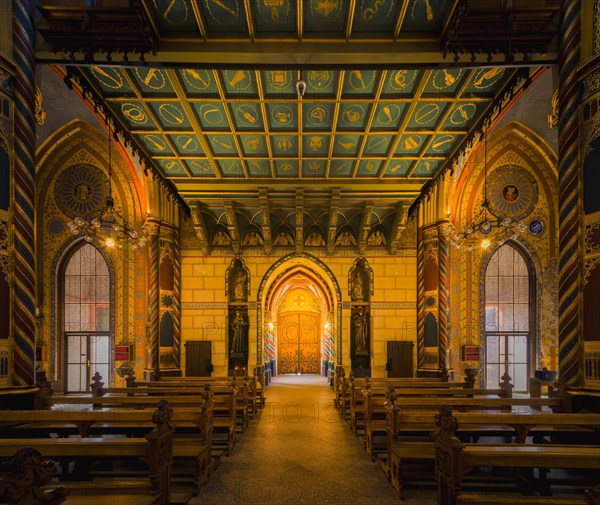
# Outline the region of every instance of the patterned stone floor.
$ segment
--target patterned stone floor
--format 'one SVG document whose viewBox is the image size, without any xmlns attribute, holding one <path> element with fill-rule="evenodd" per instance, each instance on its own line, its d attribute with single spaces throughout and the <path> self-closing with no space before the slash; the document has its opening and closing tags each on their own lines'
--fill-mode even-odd
<svg viewBox="0 0 600 505">
<path fill-rule="evenodd" d="M 224 459 L 199 496 L 191 501 L 190 505 L 311 505 L 315 504 L 380 505 L 397 504 L 401 502 L 377 464 L 372 463 L 347 425 L 333 407 L 333 393 L 323 377 L 307 376 L 281 376 L 274 379 L 264 392 L 267 399 L 265 409 L 244 434 L 230 457 Z M 431 491 L 423 492 L 409 491 L 405 503 L 419 505 L 435 505 Z"/>
</svg>

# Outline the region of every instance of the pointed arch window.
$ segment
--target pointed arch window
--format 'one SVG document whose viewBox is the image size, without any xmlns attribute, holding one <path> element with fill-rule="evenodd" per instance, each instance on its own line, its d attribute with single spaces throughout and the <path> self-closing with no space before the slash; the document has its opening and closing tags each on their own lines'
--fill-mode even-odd
<svg viewBox="0 0 600 505">
<path fill-rule="evenodd" d="M 111 282 L 109 269 L 105 259 L 96 247 L 90 244 L 85 244 L 74 251 L 68 259 L 64 268 L 63 279 L 63 325 L 66 354 L 65 359 L 65 392 L 83 392 L 88 391 L 92 376 L 96 371 L 101 374 L 106 384 L 110 382 L 111 358 L 111 303 L 110 290 Z"/>
<path fill-rule="evenodd" d="M 528 378 L 531 372 L 532 352 L 535 348 L 534 340 L 535 305 L 533 287 L 534 270 L 529 261 L 522 252 L 508 242 L 498 248 L 491 257 L 485 270 L 485 354 L 486 359 L 485 382 L 487 387 L 496 388 L 504 373 L 508 372 L 516 391 L 527 391 Z"/>
</svg>

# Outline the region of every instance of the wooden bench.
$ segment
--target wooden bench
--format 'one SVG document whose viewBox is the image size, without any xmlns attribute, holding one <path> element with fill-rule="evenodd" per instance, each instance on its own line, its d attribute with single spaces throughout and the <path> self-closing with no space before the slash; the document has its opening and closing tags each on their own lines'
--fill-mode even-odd
<svg viewBox="0 0 600 505">
<path fill-rule="evenodd" d="M 520 414 L 501 412 L 471 412 L 454 412 L 460 427 L 456 434 L 460 439 L 477 442 L 480 438 L 499 437 L 508 442 L 525 443 L 528 437 L 541 441 L 543 436 L 575 432 L 586 435 L 589 440 L 598 441 L 600 436 L 600 420 L 596 414 L 577 414 L 543 413 Z M 403 469 L 407 462 L 426 461 L 430 467 L 434 459 L 434 448 L 430 433 L 435 429 L 434 418 L 431 411 L 423 412 L 402 411 L 397 405 L 388 404 L 386 408 L 387 412 L 387 454 L 382 465 L 393 487 L 400 496 L 402 495 Z"/>
<path fill-rule="evenodd" d="M 117 437 L 111 438 L 52 438 L 0 439 L 0 458 L 12 458 L 16 451 L 25 447 L 46 458 L 57 459 L 62 462 L 61 488 L 70 491 L 63 503 L 78 505 L 88 504 L 104 504 L 108 501 L 118 505 L 169 505 L 183 500 L 173 500 L 170 491 L 170 474 L 172 462 L 172 447 L 173 427 L 170 421 L 171 411 L 167 402 L 160 401 L 151 418 L 155 426 L 153 430 L 144 437 L 138 438 Z M 138 471 L 126 470 L 126 477 L 114 468 L 110 471 L 102 471 L 95 475 L 92 471 L 98 462 L 112 463 L 116 459 L 126 461 L 143 461 L 147 468 L 136 478 Z"/>
<path fill-rule="evenodd" d="M 5 430 L 4 435 L 13 438 L 36 437 L 47 437 L 53 433 L 67 437 L 77 434 L 83 438 L 120 434 L 128 436 L 138 436 L 152 427 L 148 417 L 148 411 L 125 409 L 114 409 L 110 410 L 80 410 L 0 411 L 0 423 L 10 423 L 13 427 Z M 173 410 L 172 420 L 175 431 L 173 437 L 173 457 L 177 460 L 193 460 L 195 491 L 208 481 L 212 466 L 211 456 L 212 448 L 212 400 L 208 399 L 199 410 L 182 407 Z"/>
<path fill-rule="evenodd" d="M 438 488 L 438 505 L 481 504 L 507 504 L 512 498 L 517 503 L 525 503 L 529 505 L 540 505 L 553 504 L 572 505 L 589 503 L 588 498 L 593 497 L 594 491 L 589 490 L 587 497 L 582 493 L 577 494 L 581 486 L 590 487 L 598 485 L 600 465 L 600 446 L 536 444 L 464 444 L 456 435 L 459 423 L 449 407 L 443 407 L 434 418 L 437 429 L 433 434 L 435 449 L 435 471 Z M 522 497 L 518 494 L 499 494 L 497 481 L 485 486 L 485 476 L 478 472 L 479 488 L 487 489 L 489 492 L 479 490 L 471 492 L 469 481 L 471 471 L 482 467 L 501 468 L 510 473 L 509 481 L 514 478 L 511 473 L 516 469 L 522 470 L 518 475 L 517 480 L 526 492 L 539 495 Z M 547 478 L 547 469 L 575 469 L 596 471 L 595 482 L 590 481 L 588 475 L 577 485 L 569 486 L 573 494 L 553 497 L 551 485 Z M 539 469 L 539 476 L 533 479 L 533 469 Z"/>
</svg>

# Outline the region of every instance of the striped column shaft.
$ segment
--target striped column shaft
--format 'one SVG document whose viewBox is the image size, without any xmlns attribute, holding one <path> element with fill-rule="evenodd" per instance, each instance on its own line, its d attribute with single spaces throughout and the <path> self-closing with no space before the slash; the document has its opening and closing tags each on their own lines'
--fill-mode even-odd
<svg viewBox="0 0 600 505">
<path fill-rule="evenodd" d="M 423 229 L 419 227 L 417 241 L 417 358 L 418 368 L 424 367 L 424 323 L 425 319 L 424 308 L 424 259 L 424 240 Z"/>
<path fill-rule="evenodd" d="M 448 281 L 449 250 L 447 237 L 442 232 L 441 227 L 438 227 L 438 235 L 437 239 L 438 243 L 438 309 L 439 352 L 439 368 L 447 369 L 448 325 L 448 292 L 449 288 Z"/>
<path fill-rule="evenodd" d="M 174 277 L 173 292 L 173 318 L 174 322 L 173 333 L 173 354 L 174 364 L 176 368 L 180 368 L 181 336 L 181 269 L 179 233 L 174 233 L 173 252 L 173 273 Z"/>
<path fill-rule="evenodd" d="M 159 362 L 159 315 L 160 307 L 159 274 L 159 226 L 158 222 L 151 222 L 148 227 L 150 235 L 149 243 L 149 251 L 150 273 L 148 295 L 148 340 L 149 348 L 147 368 L 153 370 L 158 368 Z"/>
<path fill-rule="evenodd" d="M 14 381 L 15 385 L 33 385 L 35 381 L 34 363 L 35 355 L 35 244 L 34 240 L 35 176 L 35 122 L 34 117 L 35 103 L 34 92 L 35 86 L 33 4 L 33 0 L 13 0 L 13 42 L 16 73 L 14 81 L 15 110 L 14 117 L 14 197 L 13 204 L 14 254 L 13 258 L 14 272 L 14 359 L 13 363 Z"/>
<path fill-rule="evenodd" d="M 580 291 L 581 281 L 580 208 L 579 199 L 580 193 L 578 151 L 578 109 L 580 94 L 580 84 L 576 76 L 576 69 L 580 62 L 580 0 L 562 0 L 561 42 L 559 60 L 559 116 L 558 127 L 559 191 L 559 375 L 562 384 L 577 385 L 580 380 L 580 363 L 579 356 L 581 336 L 581 304 Z"/>
</svg>

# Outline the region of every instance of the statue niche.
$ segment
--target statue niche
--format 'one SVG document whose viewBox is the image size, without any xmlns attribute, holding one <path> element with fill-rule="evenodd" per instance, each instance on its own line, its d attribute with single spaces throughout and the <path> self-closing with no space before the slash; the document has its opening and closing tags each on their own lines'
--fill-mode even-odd
<svg viewBox="0 0 600 505">
<path fill-rule="evenodd" d="M 233 262 L 231 269 L 231 273 L 229 277 L 228 295 L 230 303 L 246 303 L 248 300 L 249 282 L 248 277 L 248 273 L 241 260 L 237 259 Z"/>
<path fill-rule="evenodd" d="M 368 307 L 352 307 L 351 324 L 351 332 L 354 354 L 357 355 L 369 355 L 370 320 Z"/>
<path fill-rule="evenodd" d="M 246 307 L 229 307 L 229 355 L 232 356 L 242 357 L 247 355 L 248 343 L 248 315 Z"/>
<path fill-rule="evenodd" d="M 371 290 L 370 287 L 370 277 L 369 272 L 364 260 L 361 259 L 356 262 L 355 266 L 350 275 L 350 294 L 352 302 L 369 302 Z"/>
</svg>

